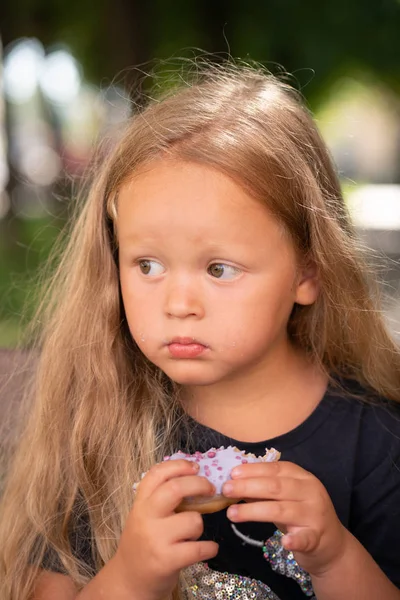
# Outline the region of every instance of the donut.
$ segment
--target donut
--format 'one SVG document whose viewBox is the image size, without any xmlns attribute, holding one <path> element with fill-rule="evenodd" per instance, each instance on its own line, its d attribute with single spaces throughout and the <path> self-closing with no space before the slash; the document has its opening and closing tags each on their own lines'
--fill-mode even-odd
<svg viewBox="0 0 400 600">
<path fill-rule="evenodd" d="M 199 463 L 199 468 L 198 475 L 205 477 L 215 486 L 216 490 L 215 495 L 211 497 L 196 497 L 184 498 L 176 509 L 176 513 L 190 510 L 199 512 L 203 514 L 216 512 L 228 507 L 230 505 L 239 502 L 241 499 L 234 499 L 225 497 L 222 493 L 222 488 L 225 482 L 232 478 L 230 475 L 233 468 L 240 464 L 263 462 L 273 462 L 279 460 L 281 453 L 273 448 L 267 449 L 263 457 L 241 451 L 236 447 L 230 446 L 226 448 L 222 446 L 219 448 L 211 448 L 204 453 L 198 452 L 190 454 L 179 451 L 169 456 L 165 456 L 163 460 L 165 461 L 182 459 Z M 136 490 L 138 484 L 134 484 L 134 490 Z"/>
</svg>

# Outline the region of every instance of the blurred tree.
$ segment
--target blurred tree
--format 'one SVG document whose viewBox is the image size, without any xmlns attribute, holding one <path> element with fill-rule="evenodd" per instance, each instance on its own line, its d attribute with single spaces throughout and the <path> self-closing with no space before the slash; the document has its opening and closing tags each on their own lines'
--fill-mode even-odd
<svg viewBox="0 0 400 600">
<path fill-rule="evenodd" d="M 307 85 L 306 95 L 316 99 L 337 74 L 352 69 L 368 69 L 400 93 L 400 46 L 398 42 L 400 27 L 400 3 L 396 0 L 338 0 L 334 2 L 279 0 L 245 3 L 234 0 L 205 0 L 191 3 L 186 0 L 176 0 L 172 5 L 162 0 L 150 0 L 146 2 L 135 0 L 99 0 L 95 3 L 89 0 L 21 0 L 17 3 L 10 0 L 0 2 L 0 24 L 4 45 L 20 36 L 37 36 L 46 46 L 62 41 L 69 45 L 80 61 L 84 64 L 86 75 L 95 82 L 108 81 L 123 70 L 155 58 L 165 58 L 181 52 L 186 47 L 199 47 L 208 52 L 230 52 L 234 56 L 248 57 L 263 62 L 272 61 L 295 75 L 302 86 Z"/>
</svg>

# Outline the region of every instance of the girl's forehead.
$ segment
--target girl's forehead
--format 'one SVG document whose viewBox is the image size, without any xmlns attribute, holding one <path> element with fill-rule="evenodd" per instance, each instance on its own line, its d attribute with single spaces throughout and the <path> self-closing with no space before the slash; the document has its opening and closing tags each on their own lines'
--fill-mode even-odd
<svg viewBox="0 0 400 600">
<path fill-rule="evenodd" d="M 136 172 L 132 178 L 121 188 L 118 201 L 118 212 L 131 213 L 137 217 L 148 213 L 155 209 L 163 215 L 171 218 L 177 213 L 185 216 L 205 213 L 216 216 L 222 214 L 247 216 L 258 215 L 262 212 L 268 212 L 267 206 L 253 198 L 241 185 L 225 174 L 210 166 L 200 164 L 168 159 L 161 159 L 145 166 Z"/>
<path fill-rule="evenodd" d="M 149 168 L 148 166 L 121 189 L 118 200 L 117 223 L 119 242 L 149 244 L 164 242 L 170 246 L 177 246 L 179 237 L 194 245 L 217 246 L 226 244 L 246 247 L 277 246 L 285 243 L 282 224 L 270 213 L 266 205 L 250 196 L 242 187 L 226 175 L 215 169 L 199 164 L 174 161 L 160 161 Z"/>
</svg>

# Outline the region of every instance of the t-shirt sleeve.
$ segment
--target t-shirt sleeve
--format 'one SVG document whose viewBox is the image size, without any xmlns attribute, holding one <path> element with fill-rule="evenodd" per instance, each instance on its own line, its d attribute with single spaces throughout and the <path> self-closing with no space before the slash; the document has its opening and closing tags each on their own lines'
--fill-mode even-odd
<svg viewBox="0 0 400 600">
<path fill-rule="evenodd" d="M 73 556 L 80 561 L 83 569 L 87 572 L 93 575 L 95 574 L 95 562 L 93 556 L 93 549 L 90 522 L 88 514 L 89 513 L 85 512 L 80 514 L 73 513 L 73 517 L 71 521 L 69 537 Z M 67 574 L 59 555 L 55 548 L 48 546 L 45 551 L 43 558 L 40 565 L 42 569 L 58 573 Z"/>
<path fill-rule="evenodd" d="M 50 571 L 63 574 L 66 574 L 66 571 L 64 567 L 56 550 L 52 547 L 48 546 L 45 551 L 41 564 L 41 568 Z"/>
<path fill-rule="evenodd" d="M 356 463 L 350 523 L 350 529 L 371 555 L 390 580 L 400 589 L 400 545 L 399 541 L 400 523 L 400 407 L 371 407 L 364 412 L 360 429 L 359 450 Z"/>
</svg>

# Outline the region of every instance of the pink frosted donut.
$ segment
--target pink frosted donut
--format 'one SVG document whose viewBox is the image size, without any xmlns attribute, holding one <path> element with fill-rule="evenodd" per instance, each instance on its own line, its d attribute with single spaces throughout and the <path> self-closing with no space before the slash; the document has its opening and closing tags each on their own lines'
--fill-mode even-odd
<svg viewBox="0 0 400 600">
<path fill-rule="evenodd" d="M 164 461 L 183 459 L 199 463 L 199 470 L 198 475 L 205 477 L 216 487 L 216 494 L 212 497 L 197 497 L 185 498 L 176 509 L 179 512 L 190 510 L 194 510 L 203 514 L 208 513 L 216 512 L 225 508 L 232 504 L 237 503 L 240 499 L 233 499 L 223 496 L 222 491 L 223 484 L 232 477 L 230 475 L 233 468 L 240 464 L 262 462 L 271 462 L 278 461 L 280 457 L 280 452 L 272 448 L 266 450 L 265 456 L 256 456 L 253 454 L 242 451 L 235 447 L 230 446 L 228 447 L 212 448 L 204 453 L 196 452 L 193 454 L 189 454 L 179 451 L 170 456 L 164 457 Z"/>
</svg>

